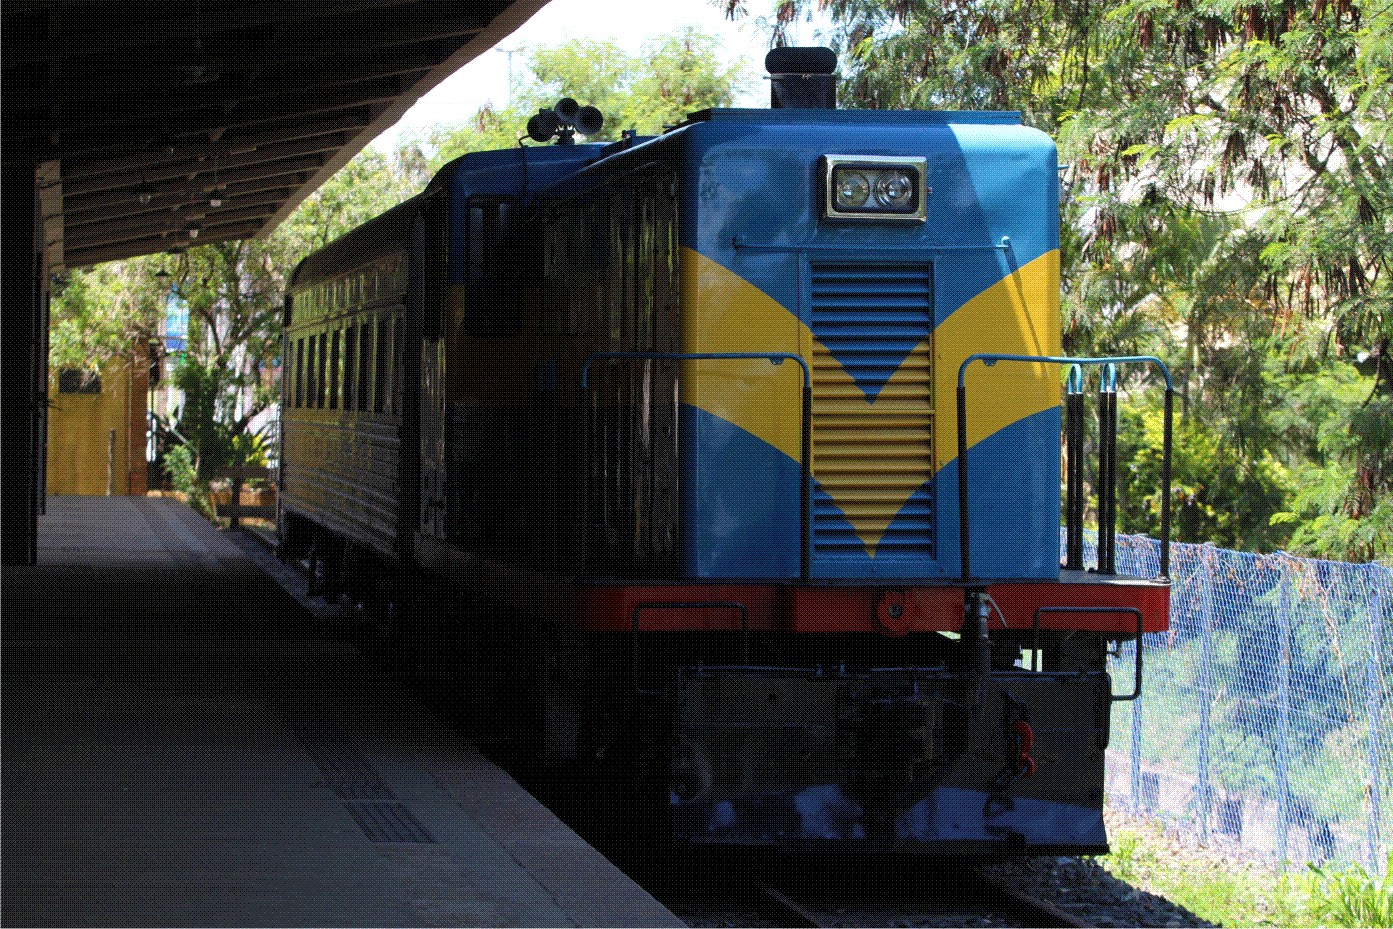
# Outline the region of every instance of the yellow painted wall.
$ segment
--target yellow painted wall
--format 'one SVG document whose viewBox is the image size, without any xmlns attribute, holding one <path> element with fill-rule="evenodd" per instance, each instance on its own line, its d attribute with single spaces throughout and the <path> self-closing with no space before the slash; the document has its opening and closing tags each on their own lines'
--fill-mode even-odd
<svg viewBox="0 0 1393 929">
<path fill-rule="evenodd" d="M 106 495 L 108 491 L 108 462 L 111 431 L 116 431 L 111 473 L 112 492 L 116 495 L 144 495 L 147 488 L 147 471 L 145 458 L 146 396 L 148 372 L 143 361 L 134 363 L 129 359 L 115 359 L 101 370 L 102 388 L 99 394 L 59 393 L 59 370 L 50 370 L 47 442 L 47 493 L 55 495 Z"/>
</svg>

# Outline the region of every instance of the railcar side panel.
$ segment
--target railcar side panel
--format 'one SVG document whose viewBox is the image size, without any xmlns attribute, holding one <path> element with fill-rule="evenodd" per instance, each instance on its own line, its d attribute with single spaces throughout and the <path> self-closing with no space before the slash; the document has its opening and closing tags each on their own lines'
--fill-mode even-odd
<svg viewBox="0 0 1393 929">
<path fill-rule="evenodd" d="M 285 317 L 286 396 L 282 411 L 281 499 L 284 511 L 334 533 L 338 538 L 392 560 L 401 557 L 416 521 L 414 502 L 417 477 L 416 402 L 419 344 L 419 293 L 413 294 L 412 275 L 420 257 L 414 257 L 409 233 L 419 204 L 415 200 L 394 209 L 302 263 L 290 284 Z M 307 546 L 311 540 L 296 540 L 292 545 Z"/>
</svg>

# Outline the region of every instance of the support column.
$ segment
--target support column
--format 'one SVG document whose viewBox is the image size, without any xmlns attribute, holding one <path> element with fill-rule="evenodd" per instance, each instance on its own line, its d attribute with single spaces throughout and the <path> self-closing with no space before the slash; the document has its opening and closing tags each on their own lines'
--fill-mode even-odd
<svg viewBox="0 0 1393 929">
<path fill-rule="evenodd" d="M 47 276 L 44 260 L 35 162 L 21 159 L 3 166 L 3 252 L 0 256 L 0 308 L 4 337 L 0 344 L 0 425 L 4 438 L 0 446 L 0 562 L 6 565 L 29 565 L 35 563 L 37 548 L 37 519 L 43 500 L 45 406 L 47 383 Z"/>
</svg>

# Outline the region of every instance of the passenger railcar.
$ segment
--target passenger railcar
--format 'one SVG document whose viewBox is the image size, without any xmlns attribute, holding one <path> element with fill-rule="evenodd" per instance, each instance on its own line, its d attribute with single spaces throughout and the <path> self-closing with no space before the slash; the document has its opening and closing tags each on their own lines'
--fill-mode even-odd
<svg viewBox="0 0 1393 929">
<path fill-rule="evenodd" d="M 1011 113 L 866 112 L 805 105 L 763 110 L 708 110 L 660 136 L 602 144 L 537 145 L 466 155 L 442 169 L 424 192 L 304 260 L 286 303 L 281 527 L 286 551 L 309 562 L 321 588 L 389 606 L 401 598 L 380 577 L 419 571 L 487 599 L 491 608 L 458 617 L 461 676 L 492 667 L 493 712 L 526 714 L 552 777 L 624 784 L 636 804 L 651 803 L 678 841 L 978 852 L 1099 852 L 1107 848 L 1101 810 L 1110 703 L 1133 685 L 1107 675 L 1108 644 L 1167 626 L 1167 581 L 1124 577 L 1060 564 L 1061 418 L 1057 170 L 1054 144 Z M 795 76 L 775 75 L 776 104 L 830 82 L 830 70 L 788 51 Z M 1081 477 L 1070 474 L 1072 544 L 1079 531 Z"/>
</svg>

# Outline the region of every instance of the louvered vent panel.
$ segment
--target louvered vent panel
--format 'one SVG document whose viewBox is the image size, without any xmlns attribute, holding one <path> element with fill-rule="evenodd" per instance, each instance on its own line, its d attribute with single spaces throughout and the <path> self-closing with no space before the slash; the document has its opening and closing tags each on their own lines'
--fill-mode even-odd
<svg viewBox="0 0 1393 929">
<path fill-rule="evenodd" d="M 812 429 L 813 473 L 823 492 L 814 498 L 814 553 L 832 556 L 867 550 L 877 555 L 934 556 L 934 500 L 923 489 L 934 473 L 931 333 L 933 320 L 930 268 L 926 266 L 819 264 L 812 267 L 812 325 L 814 336 Z"/>
</svg>

